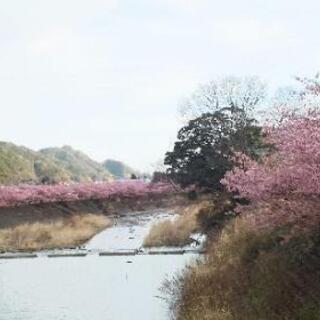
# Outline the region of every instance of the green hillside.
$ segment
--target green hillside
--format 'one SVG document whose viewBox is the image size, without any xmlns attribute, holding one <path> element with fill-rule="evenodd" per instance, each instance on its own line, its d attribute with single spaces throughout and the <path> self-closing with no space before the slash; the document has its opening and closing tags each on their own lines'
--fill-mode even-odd
<svg viewBox="0 0 320 320">
<path fill-rule="evenodd" d="M 41 182 L 44 181 L 52 183 L 62 181 L 67 181 L 71 179 L 69 173 L 39 153 L 25 147 L 15 145 L 11 143 L 4 142 L 0 142 L 0 184 L 13 184 L 26 182 L 31 183 Z"/>
<path fill-rule="evenodd" d="M 91 181 L 104 181 L 112 179 L 112 174 L 105 169 L 103 165 L 91 159 L 82 152 L 75 150 L 68 146 L 60 148 L 49 148 L 38 151 L 32 150 L 23 146 L 18 146 L 12 143 L 4 142 L 0 142 L 0 184 L 37 183 L 47 183 L 51 184 L 66 181 L 80 182 Z"/>
<path fill-rule="evenodd" d="M 104 168 L 117 178 L 128 178 L 132 175 L 131 174 L 139 175 L 139 173 L 135 170 L 124 164 L 123 162 L 115 160 L 109 159 L 103 162 L 103 164 Z"/>
<path fill-rule="evenodd" d="M 61 148 L 48 148 L 40 150 L 39 153 L 67 172 L 70 176 L 72 181 L 80 182 L 91 181 L 101 181 L 110 180 L 112 176 L 104 167 L 104 166 L 88 157 L 87 155 L 80 151 L 75 150 L 69 146 L 65 146 Z"/>
</svg>

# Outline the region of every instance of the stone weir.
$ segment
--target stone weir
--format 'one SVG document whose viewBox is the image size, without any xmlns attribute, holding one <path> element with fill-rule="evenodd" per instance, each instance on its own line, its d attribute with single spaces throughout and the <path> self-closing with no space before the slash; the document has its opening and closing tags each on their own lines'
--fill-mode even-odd
<svg viewBox="0 0 320 320">
<path fill-rule="evenodd" d="M 17 259 L 40 258 L 57 258 L 80 257 L 85 257 L 93 255 L 96 255 L 100 257 L 126 256 L 151 255 L 175 255 L 192 254 L 196 254 L 201 255 L 206 253 L 203 249 L 187 249 L 183 248 L 179 249 L 176 248 L 172 249 L 166 249 L 161 249 L 139 250 L 122 250 L 100 251 L 91 252 L 93 251 L 79 251 L 69 252 L 59 251 L 54 252 L 26 253 L 4 253 L 0 254 L 0 259 Z"/>
</svg>

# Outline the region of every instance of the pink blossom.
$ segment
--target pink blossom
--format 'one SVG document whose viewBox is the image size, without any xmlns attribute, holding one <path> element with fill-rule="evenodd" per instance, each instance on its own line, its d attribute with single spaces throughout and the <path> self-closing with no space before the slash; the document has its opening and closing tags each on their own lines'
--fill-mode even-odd
<svg viewBox="0 0 320 320">
<path fill-rule="evenodd" d="M 319 200 L 320 192 L 320 111 L 309 110 L 302 115 L 292 114 L 287 113 L 277 125 L 265 127 L 266 142 L 274 144 L 276 151 L 264 157 L 260 163 L 242 155 L 236 157 L 241 160 L 233 170 L 227 173 L 222 181 L 229 191 L 236 192 L 239 196 L 251 200 L 251 205 L 244 207 L 237 207 L 238 211 L 255 227 L 270 227 L 284 223 L 306 228 L 312 227 L 319 224 L 320 218 L 320 204 Z"/>
<path fill-rule="evenodd" d="M 70 201 L 96 199 L 108 199 L 116 196 L 125 197 L 129 197 L 150 194 L 158 194 L 173 193 L 179 191 L 178 187 L 172 184 L 164 183 L 147 183 L 143 181 L 135 180 L 125 180 L 127 181 L 122 181 L 99 183 L 60 184 L 56 185 L 29 185 L 7 186 L 0 186 L 0 207 L 8 207 L 51 202 Z"/>
<path fill-rule="evenodd" d="M 239 193 L 240 196 L 253 200 L 265 199 L 275 195 L 293 194 L 312 195 L 320 195 L 320 112 L 310 110 L 303 115 L 288 115 L 282 122 L 276 126 L 265 128 L 267 142 L 272 144 L 276 147 L 276 152 L 265 157 L 261 163 L 255 162 L 248 158 L 242 158 L 243 162 L 241 167 L 239 166 L 227 173 L 222 182 L 231 191 Z"/>
</svg>

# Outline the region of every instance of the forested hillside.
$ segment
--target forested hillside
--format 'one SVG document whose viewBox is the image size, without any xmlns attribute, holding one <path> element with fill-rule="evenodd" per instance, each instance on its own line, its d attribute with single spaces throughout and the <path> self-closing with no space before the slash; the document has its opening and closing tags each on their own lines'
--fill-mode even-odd
<svg viewBox="0 0 320 320">
<path fill-rule="evenodd" d="M 50 179 L 52 181 L 66 181 L 70 180 L 70 176 L 68 172 L 53 162 L 48 159 L 43 155 L 37 152 L 22 146 L 18 146 L 11 143 L 4 142 L 0 142 L 0 184 L 32 183 L 36 183 Z"/>
<path fill-rule="evenodd" d="M 104 166 L 88 157 L 87 155 L 80 151 L 76 150 L 69 146 L 65 146 L 61 148 L 48 148 L 40 150 L 39 152 L 63 170 L 67 171 L 70 176 L 71 180 L 76 182 L 93 181 L 102 181 L 109 180 L 112 176 L 109 171 L 104 168 Z"/>
<path fill-rule="evenodd" d="M 104 168 L 108 171 L 114 176 L 118 178 L 129 178 L 132 174 L 137 175 L 138 175 L 138 172 L 120 161 L 109 159 L 103 162 L 103 164 Z"/>
<path fill-rule="evenodd" d="M 50 184 L 62 182 L 104 181 L 112 179 L 112 174 L 105 169 L 103 165 L 91 159 L 83 153 L 75 150 L 68 146 L 60 148 L 49 148 L 38 151 L 32 150 L 23 146 L 18 146 L 12 143 L 4 142 L 0 142 L 0 184 L 36 183 L 41 183 Z"/>
</svg>

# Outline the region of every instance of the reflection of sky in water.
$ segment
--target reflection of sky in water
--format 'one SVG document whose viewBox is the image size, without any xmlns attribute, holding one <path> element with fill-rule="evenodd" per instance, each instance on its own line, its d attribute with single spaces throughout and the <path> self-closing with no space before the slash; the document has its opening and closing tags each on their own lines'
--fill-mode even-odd
<svg viewBox="0 0 320 320">
<path fill-rule="evenodd" d="M 140 215 L 134 215 L 125 217 L 115 220 L 115 225 L 111 228 L 109 228 L 97 235 L 92 239 L 88 243 L 84 248 L 91 250 L 100 249 L 137 249 L 142 246 L 143 240 L 152 224 L 162 219 L 168 219 L 174 216 L 168 212 L 160 211 L 155 217 L 155 214 L 150 212 Z"/>
<path fill-rule="evenodd" d="M 168 319 L 166 304 L 162 299 L 155 297 L 163 294 L 158 290 L 167 275 L 173 275 L 176 271 L 181 270 L 188 260 L 192 259 L 192 255 L 149 256 L 145 255 L 129 257 L 101 257 L 95 255 L 82 258 L 49 258 L 6 260 L 0 262 L 0 320 L 58 320 L 62 319 L 73 320 L 132 320 L 136 319 L 143 320 L 160 320 Z M 126 263 L 129 259 L 132 263 Z"/>
<path fill-rule="evenodd" d="M 136 320 L 162 320 L 169 319 L 167 307 L 163 299 L 156 297 L 163 294 L 158 290 L 165 278 L 182 269 L 195 255 L 169 255 L 151 256 L 147 255 L 100 257 L 96 255 L 90 255 L 86 257 L 62 258 L 48 258 L 44 257 L 33 259 L 0 260 L 0 320 Z M 126 217 L 113 228 L 105 231 L 93 238 L 87 245 L 88 249 L 126 249 L 140 247 L 144 237 L 154 220 L 154 216 L 144 215 L 138 218 Z M 163 211 L 158 218 L 169 217 Z"/>
</svg>

